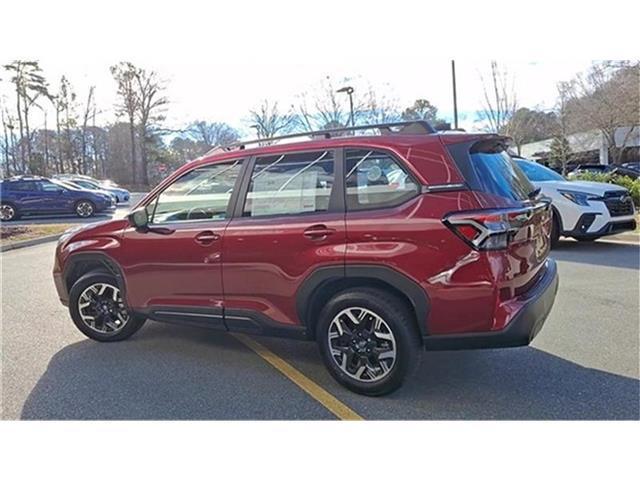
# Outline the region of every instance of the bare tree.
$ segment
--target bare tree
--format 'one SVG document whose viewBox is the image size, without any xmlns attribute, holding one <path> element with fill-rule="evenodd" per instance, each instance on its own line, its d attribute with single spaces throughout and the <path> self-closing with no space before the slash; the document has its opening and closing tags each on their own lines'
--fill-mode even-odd
<svg viewBox="0 0 640 480">
<path fill-rule="evenodd" d="M 88 125 L 92 114 L 95 110 L 95 102 L 94 95 L 95 87 L 90 85 L 82 118 L 83 119 L 81 131 L 81 173 L 85 174 L 88 173 L 87 166 Z"/>
<path fill-rule="evenodd" d="M 515 93 L 514 84 L 506 69 L 501 69 L 496 61 L 492 61 L 490 71 L 491 76 L 488 83 L 481 74 L 481 78 L 483 85 L 484 103 L 483 110 L 479 113 L 481 119 L 487 122 L 487 129 L 493 132 L 507 134 L 506 129 L 511 118 L 517 110 L 517 98 Z"/>
<path fill-rule="evenodd" d="M 421 98 L 422 99 L 416 99 L 412 105 L 404 110 L 401 116 L 403 120 L 407 121 L 416 120 L 424 120 L 429 122 L 434 126 L 445 122 L 444 120 L 438 117 L 438 108 L 432 104 L 429 100 Z"/>
<path fill-rule="evenodd" d="M 139 109 L 140 100 L 136 86 L 138 73 L 138 68 L 134 66 L 131 62 L 121 62 L 110 67 L 110 70 L 117 84 L 117 91 L 120 101 L 116 106 L 116 111 L 119 116 L 126 116 L 129 123 L 130 144 L 132 177 L 132 184 L 136 183 L 137 174 L 136 155 L 136 127 L 135 125 L 136 115 Z"/>
<path fill-rule="evenodd" d="M 201 144 L 207 149 L 208 149 L 218 146 L 230 144 L 238 140 L 239 136 L 237 131 L 226 123 L 210 122 L 200 120 L 192 123 L 187 129 L 190 136 L 197 142 Z"/>
<path fill-rule="evenodd" d="M 2 174 L 7 176 L 11 176 L 11 164 L 10 160 L 12 156 L 10 145 L 10 141 L 9 132 L 12 127 L 10 118 L 4 104 L 4 99 L 0 98 L 0 117 L 2 122 L 3 134 L 3 144 L 4 170 Z"/>
<path fill-rule="evenodd" d="M 145 185 L 149 185 L 148 166 L 148 146 L 152 139 L 152 129 L 159 122 L 164 120 L 163 107 L 169 103 L 168 98 L 163 95 L 164 87 L 156 72 L 152 71 L 147 72 L 143 69 L 136 69 L 136 75 L 137 95 L 139 100 L 138 111 L 138 124 L 140 135 L 140 146 L 142 166 L 142 180 Z"/>
<path fill-rule="evenodd" d="M 503 133 L 510 136 L 514 141 L 518 154 L 520 154 L 522 145 L 528 143 L 546 139 L 557 134 L 558 126 L 558 119 L 555 111 L 547 112 L 541 110 L 522 107 L 517 109 L 508 121 Z"/>
<path fill-rule="evenodd" d="M 58 136 L 59 160 L 62 174 L 65 169 L 64 165 L 66 160 L 70 168 L 72 173 L 78 173 L 78 168 L 74 143 L 74 133 L 77 125 L 76 104 L 76 95 L 68 79 L 62 75 L 58 92 L 55 101 L 57 130 Z M 64 130 L 64 136 L 61 131 L 62 127 Z"/>
<path fill-rule="evenodd" d="M 17 60 L 8 64 L 4 65 L 4 69 L 12 73 L 11 82 L 15 84 L 16 98 L 16 109 L 18 117 L 19 126 L 20 142 L 21 168 L 25 172 L 31 159 L 31 134 L 29 124 L 29 113 L 31 108 L 35 103 L 40 95 L 48 96 L 48 92 L 46 80 L 42 74 L 42 71 L 37 61 L 29 61 Z"/>
<path fill-rule="evenodd" d="M 399 112 L 398 103 L 394 98 L 388 97 L 385 93 L 380 93 L 370 86 L 364 97 L 364 103 L 358 115 L 365 124 L 375 124 L 393 122 L 400 120 L 401 116 Z"/>
<path fill-rule="evenodd" d="M 572 131 L 583 131 L 589 129 L 596 129 L 600 131 L 607 144 L 609 156 L 615 163 L 619 163 L 634 127 L 640 123 L 640 62 L 618 62 L 606 61 L 593 64 L 585 74 L 579 74 L 570 82 L 566 84 L 567 108 L 572 125 Z M 622 131 L 623 136 L 620 142 L 616 143 L 616 133 L 622 127 L 630 127 Z"/>
<path fill-rule="evenodd" d="M 250 110 L 249 115 L 249 119 L 250 127 L 255 129 L 259 139 L 270 139 L 280 134 L 284 134 L 290 131 L 295 127 L 297 120 L 295 113 L 291 110 L 281 114 L 276 101 L 271 106 L 268 100 L 264 100 L 258 108 Z"/>
</svg>

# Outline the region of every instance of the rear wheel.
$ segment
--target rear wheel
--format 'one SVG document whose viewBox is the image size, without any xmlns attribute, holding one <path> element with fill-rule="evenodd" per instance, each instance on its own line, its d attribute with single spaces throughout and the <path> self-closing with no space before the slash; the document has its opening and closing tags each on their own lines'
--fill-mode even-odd
<svg viewBox="0 0 640 480">
<path fill-rule="evenodd" d="M 145 320 L 131 315 L 125 306 L 121 291 L 116 280 L 112 275 L 102 272 L 92 272 L 83 276 L 75 282 L 70 291 L 69 300 L 69 308 L 73 322 L 79 330 L 91 339 L 103 342 L 119 341 L 128 338 L 141 328 Z"/>
<path fill-rule="evenodd" d="M 77 202 L 75 206 L 75 211 L 78 216 L 82 218 L 87 218 L 92 216 L 95 212 L 95 208 L 94 204 L 90 201 L 86 200 L 82 200 Z"/>
<path fill-rule="evenodd" d="M 19 217 L 18 213 L 16 209 L 12 204 L 6 203 L 2 203 L 0 206 L 0 221 L 9 221 L 17 219 Z"/>
<path fill-rule="evenodd" d="M 412 313 L 405 304 L 394 296 L 375 288 L 358 288 L 345 291 L 332 298 L 321 312 L 317 328 L 316 336 L 325 365 L 334 378 L 344 386 L 357 393 L 374 396 L 389 393 L 400 387 L 407 374 L 416 366 L 420 358 L 420 341 Z"/>
</svg>

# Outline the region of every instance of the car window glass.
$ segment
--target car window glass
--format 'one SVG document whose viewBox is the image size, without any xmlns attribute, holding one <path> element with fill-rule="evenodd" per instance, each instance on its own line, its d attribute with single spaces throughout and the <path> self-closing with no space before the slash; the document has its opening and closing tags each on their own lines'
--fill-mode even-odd
<svg viewBox="0 0 640 480">
<path fill-rule="evenodd" d="M 8 184 L 11 191 L 35 191 L 36 189 L 35 182 L 31 181 L 26 181 L 28 182 L 12 182 Z"/>
<path fill-rule="evenodd" d="M 160 193 L 155 202 L 148 205 L 147 210 L 152 224 L 171 222 L 203 220 L 220 220 L 226 218 L 227 207 L 242 164 L 242 160 L 204 166 L 190 171 L 179 178 Z"/>
<path fill-rule="evenodd" d="M 44 191 L 45 192 L 57 192 L 63 190 L 63 188 L 62 187 L 51 182 L 45 181 L 41 181 L 43 182 L 39 182 L 40 190 Z"/>
<path fill-rule="evenodd" d="M 358 210 L 387 207 L 398 205 L 418 194 L 418 186 L 405 170 L 403 170 L 393 157 L 387 153 L 366 149 L 353 150 L 347 149 L 345 153 L 346 171 L 346 197 L 348 210 Z"/>
<path fill-rule="evenodd" d="M 276 155 L 257 158 L 252 174 L 243 211 L 243 216 L 256 217 L 271 215 L 287 215 L 328 211 L 334 179 L 334 151 L 315 151 L 301 153 Z"/>
<path fill-rule="evenodd" d="M 538 182 L 551 181 L 564 181 L 565 179 L 561 175 L 546 167 L 530 161 L 520 160 L 515 160 L 516 164 L 520 167 L 530 181 Z"/>
</svg>

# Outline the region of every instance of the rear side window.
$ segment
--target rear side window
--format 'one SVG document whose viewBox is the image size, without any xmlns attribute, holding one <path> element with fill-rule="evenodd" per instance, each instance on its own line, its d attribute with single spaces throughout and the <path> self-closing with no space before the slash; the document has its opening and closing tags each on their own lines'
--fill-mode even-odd
<svg viewBox="0 0 640 480">
<path fill-rule="evenodd" d="M 3 183 L 3 188 L 6 188 L 11 191 L 36 191 L 36 183 L 32 181 L 23 181 L 21 182 L 9 182 Z"/>
<path fill-rule="evenodd" d="M 276 155 L 257 158 L 253 170 L 243 211 L 243 216 L 250 217 L 256 217 L 272 215 L 289 215 L 328 211 L 332 191 L 334 183 L 334 151 L 315 151 L 301 153 Z"/>
<path fill-rule="evenodd" d="M 348 148 L 345 152 L 346 172 L 346 191 L 347 209 L 353 211 L 396 206 L 417 195 L 419 190 L 418 185 L 391 155 L 375 150 L 363 149 L 353 150 Z"/>
<path fill-rule="evenodd" d="M 526 176 L 511 158 L 509 154 L 505 150 L 490 153 L 480 152 L 472 152 L 470 155 L 472 164 L 476 172 L 481 190 L 490 193 L 506 198 L 517 200 L 526 200 L 531 192 L 535 189 Z"/>
</svg>

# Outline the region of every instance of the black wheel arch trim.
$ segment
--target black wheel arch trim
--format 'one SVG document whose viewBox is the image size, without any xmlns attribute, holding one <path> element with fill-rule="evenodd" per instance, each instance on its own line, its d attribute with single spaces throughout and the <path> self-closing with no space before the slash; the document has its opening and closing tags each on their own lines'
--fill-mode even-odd
<svg viewBox="0 0 640 480">
<path fill-rule="evenodd" d="M 79 263 L 86 262 L 98 263 L 104 266 L 106 271 L 113 275 L 122 293 L 122 297 L 126 305 L 126 285 L 122 271 L 118 263 L 112 258 L 105 253 L 97 252 L 79 252 L 81 253 L 71 254 L 65 263 L 62 273 L 63 285 L 66 290 L 66 294 L 68 299 L 70 289 L 68 285 L 68 280 L 70 275 Z"/>
<path fill-rule="evenodd" d="M 430 303 L 428 295 L 420 285 L 404 274 L 388 266 L 364 264 L 357 264 L 353 265 L 340 265 L 319 267 L 308 275 L 296 293 L 296 310 L 300 321 L 310 333 L 310 309 L 313 297 L 323 285 L 335 280 L 354 278 L 370 279 L 387 283 L 404 294 L 408 299 L 415 312 L 417 326 L 422 337 L 428 335 L 428 315 L 430 308 Z"/>
<path fill-rule="evenodd" d="M 552 208 L 553 216 L 558 222 L 559 234 L 562 235 L 564 227 L 563 226 L 563 221 L 561 216 L 559 212 L 556 207 L 552 204 L 551 207 Z"/>
</svg>

